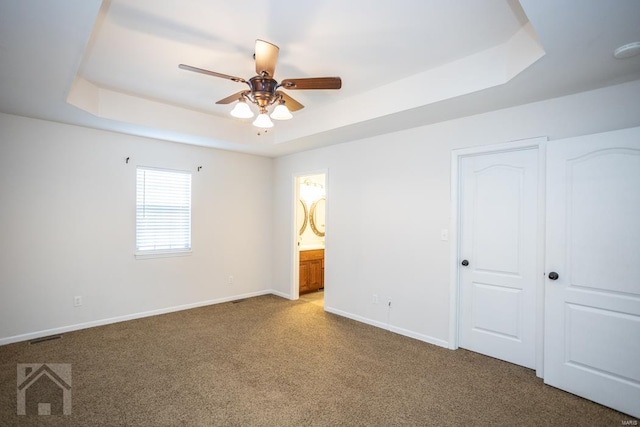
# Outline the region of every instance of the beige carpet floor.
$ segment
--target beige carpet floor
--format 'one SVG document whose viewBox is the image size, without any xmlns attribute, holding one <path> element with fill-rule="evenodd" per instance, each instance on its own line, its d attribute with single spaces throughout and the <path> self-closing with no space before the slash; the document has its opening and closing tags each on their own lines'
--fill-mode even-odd
<svg viewBox="0 0 640 427">
<path fill-rule="evenodd" d="M 63 338 L 38 344 L 18 343 L 0 347 L 0 425 L 145 426 L 350 426 L 571 425 L 620 426 L 631 417 L 543 384 L 533 371 L 464 350 L 450 351 L 325 312 L 317 305 L 304 300 L 290 301 L 274 296 L 263 296 L 236 303 L 227 303 L 68 333 Z M 72 415 L 17 415 L 16 371 L 18 363 L 69 363 L 72 368 Z"/>
</svg>

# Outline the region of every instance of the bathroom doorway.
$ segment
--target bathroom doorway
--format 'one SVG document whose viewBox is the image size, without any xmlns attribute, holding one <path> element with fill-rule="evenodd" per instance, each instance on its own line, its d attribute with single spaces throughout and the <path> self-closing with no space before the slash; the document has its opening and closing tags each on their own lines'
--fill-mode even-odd
<svg viewBox="0 0 640 427">
<path fill-rule="evenodd" d="M 294 232 L 295 238 L 293 264 L 293 282 L 292 296 L 317 305 L 324 307 L 325 273 L 325 240 L 326 218 L 327 176 L 326 172 L 319 172 L 295 176 L 295 227 Z"/>
</svg>

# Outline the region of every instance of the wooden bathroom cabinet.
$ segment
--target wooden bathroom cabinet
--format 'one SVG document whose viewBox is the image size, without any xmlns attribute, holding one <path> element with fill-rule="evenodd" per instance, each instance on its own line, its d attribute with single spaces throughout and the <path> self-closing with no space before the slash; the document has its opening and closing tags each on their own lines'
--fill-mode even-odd
<svg viewBox="0 0 640 427">
<path fill-rule="evenodd" d="M 299 292 L 300 294 L 317 291 L 320 289 L 324 288 L 324 249 L 317 249 L 313 250 L 308 250 L 300 251 L 299 256 L 300 260 L 299 271 Z"/>
</svg>

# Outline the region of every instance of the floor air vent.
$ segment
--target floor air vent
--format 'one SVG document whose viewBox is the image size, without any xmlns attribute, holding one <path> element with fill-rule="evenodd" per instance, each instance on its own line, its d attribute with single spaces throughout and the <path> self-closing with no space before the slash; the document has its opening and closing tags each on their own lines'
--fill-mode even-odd
<svg viewBox="0 0 640 427">
<path fill-rule="evenodd" d="M 61 339 L 62 337 L 62 335 L 51 335 L 53 336 L 49 336 L 36 339 L 29 342 L 31 344 L 37 344 L 48 341 L 52 340 Z"/>
</svg>

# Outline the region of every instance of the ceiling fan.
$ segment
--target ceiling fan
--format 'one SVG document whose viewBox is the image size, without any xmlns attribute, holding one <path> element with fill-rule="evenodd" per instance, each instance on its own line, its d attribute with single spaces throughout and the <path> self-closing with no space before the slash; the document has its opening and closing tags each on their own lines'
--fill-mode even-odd
<svg viewBox="0 0 640 427">
<path fill-rule="evenodd" d="M 258 106 L 259 114 L 253 124 L 261 128 L 271 128 L 273 124 L 269 117 L 279 120 L 286 120 L 292 117 L 290 111 L 296 111 L 302 109 L 303 105 L 279 89 L 298 90 L 341 89 L 341 77 L 325 77 L 286 79 L 279 83 L 273 78 L 279 53 L 279 47 L 273 44 L 260 39 L 256 40 L 254 57 L 257 75 L 248 80 L 238 77 L 228 75 L 183 64 L 179 64 L 180 69 L 204 74 L 247 84 L 249 88 L 217 101 L 216 104 L 228 104 L 235 101 L 239 101 L 231 112 L 234 117 L 245 118 L 253 117 L 253 113 L 246 102 L 247 101 Z M 269 116 L 266 108 L 277 103 L 276 107 Z"/>
</svg>

